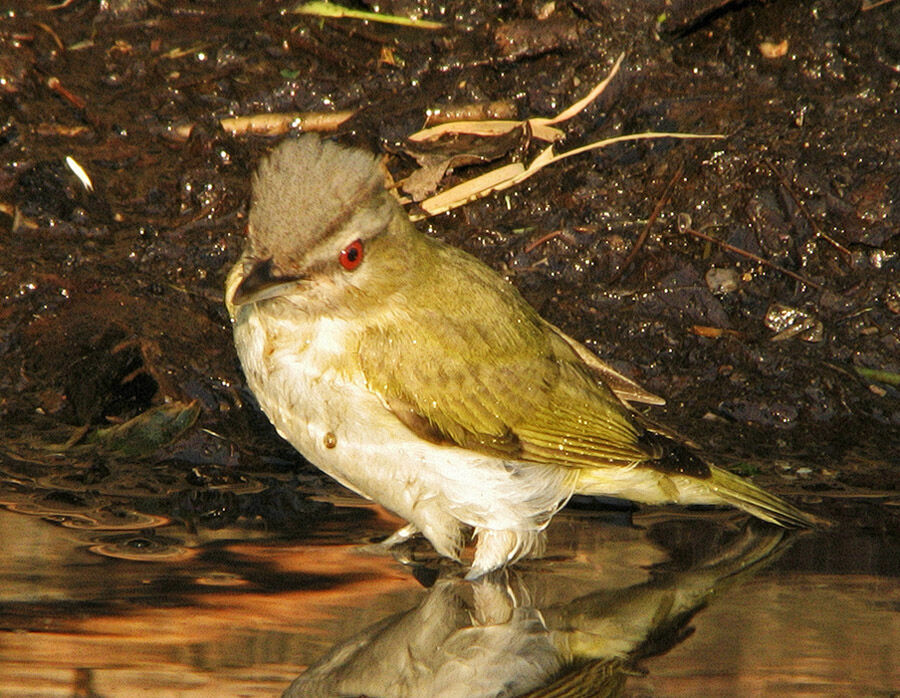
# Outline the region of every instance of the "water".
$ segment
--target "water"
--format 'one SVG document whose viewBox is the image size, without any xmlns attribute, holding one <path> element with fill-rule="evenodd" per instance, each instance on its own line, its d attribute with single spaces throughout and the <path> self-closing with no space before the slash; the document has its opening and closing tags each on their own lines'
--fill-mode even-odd
<svg viewBox="0 0 900 698">
<path fill-rule="evenodd" d="M 388 534 L 397 523 L 374 508 L 341 500 L 313 529 L 295 536 L 265 529 L 249 518 L 218 529 L 191 529 L 158 515 L 111 516 L 65 499 L 39 508 L 10 495 L 0 513 L 0 696 L 277 696 L 296 681 L 293 695 L 427 695 L 632 696 L 891 696 L 900 688 L 899 542 L 879 524 L 887 507 L 882 500 L 848 502 L 842 510 L 848 517 L 826 531 L 786 536 L 773 527 L 752 525 L 735 513 L 647 510 L 629 523 L 626 514 L 571 507 L 553 520 L 545 559 L 521 564 L 511 574 L 474 584 L 463 581 L 456 565 L 434 561 L 424 545 L 407 549 L 404 562 L 358 543 Z"/>
</svg>

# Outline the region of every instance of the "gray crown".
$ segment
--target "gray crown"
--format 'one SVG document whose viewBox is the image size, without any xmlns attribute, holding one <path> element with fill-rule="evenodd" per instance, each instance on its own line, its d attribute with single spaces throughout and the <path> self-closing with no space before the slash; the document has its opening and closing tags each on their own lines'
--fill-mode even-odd
<svg viewBox="0 0 900 698">
<path fill-rule="evenodd" d="M 252 183 L 253 192 L 249 217 L 252 243 L 258 252 L 265 251 L 276 259 L 294 259 L 300 253 L 337 229 L 369 201 L 374 203 L 383 197 L 376 196 L 380 189 L 387 196 L 377 158 L 364 150 L 346 148 L 311 134 L 280 143 L 261 163 Z"/>
</svg>

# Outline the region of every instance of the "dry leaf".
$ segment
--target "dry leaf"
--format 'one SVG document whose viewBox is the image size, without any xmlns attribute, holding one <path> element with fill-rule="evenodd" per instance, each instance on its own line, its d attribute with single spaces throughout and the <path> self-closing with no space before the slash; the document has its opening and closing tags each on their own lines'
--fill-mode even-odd
<svg viewBox="0 0 900 698">
<path fill-rule="evenodd" d="M 522 163 L 512 163 L 500 167 L 450 188 L 422 202 L 422 207 L 428 215 L 433 215 L 447 211 L 498 190 L 508 188 L 517 176 L 526 171 Z M 424 216 L 412 216 L 412 220 L 418 220 Z"/>
<path fill-rule="evenodd" d="M 248 133 L 267 135 L 280 135 L 288 132 L 293 129 L 304 131 L 330 131 L 335 130 L 356 112 L 350 110 L 333 112 L 304 112 L 270 113 L 224 118 L 220 120 L 220 124 L 224 130 L 233 135 L 241 135 Z"/>
<path fill-rule="evenodd" d="M 534 138 L 548 142 L 554 142 L 561 139 L 566 134 L 552 125 L 568 120 L 580 112 L 598 97 L 617 73 L 624 58 L 624 53 L 619 56 L 609 74 L 585 96 L 553 118 L 534 117 L 521 121 L 498 120 L 450 122 L 424 129 L 409 136 L 407 140 L 414 141 L 434 140 L 448 134 L 465 134 L 483 136 L 496 136 L 505 134 L 523 125 L 527 126 Z"/>
<path fill-rule="evenodd" d="M 661 138 L 696 139 L 725 138 L 720 134 L 699 134 L 656 132 L 647 132 L 638 134 L 629 134 L 601 140 L 558 154 L 554 154 L 552 145 L 544 149 L 527 168 L 520 163 L 506 165 L 455 186 L 422 202 L 421 207 L 428 216 L 446 212 L 476 199 L 518 184 L 532 176 L 548 165 L 579 154 L 620 142 Z M 425 216 L 413 216 L 413 220 L 418 220 Z"/>
</svg>

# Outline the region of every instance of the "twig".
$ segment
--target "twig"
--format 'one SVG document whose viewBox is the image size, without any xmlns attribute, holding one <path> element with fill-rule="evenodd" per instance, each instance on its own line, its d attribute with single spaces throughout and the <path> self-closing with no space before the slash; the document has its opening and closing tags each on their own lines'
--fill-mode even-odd
<svg viewBox="0 0 900 698">
<path fill-rule="evenodd" d="M 824 287 L 797 273 L 791 271 L 777 264 L 748 251 L 730 244 L 700 231 L 685 226 L 681 231 L 696 237 L 716 244 L 728 251 L 740 255 L 785 274 L 804 284 L 821 291 L 825 291 Z"/>
<path fill-rule="evenodd" d="M 57 45 L 60 50 L 64 52 L 66 50 L 63 42 L 56 32 L 47 24 L 43 22 L 35 22 L 36 26 L 37 26 L 43 30 L 51 36 Z"/>
<path fill-rule="evenodd" d="M 893 0 L 863 0 L 860 10 L 864 12 L 871 10 L 880 6 L 888 3 Z"/>
<path fill-rule="evenodd" d="M 602 93 L 617 73 L 626 55 L 622 52 L 617 59 L 607 76 L 589 91 L 587 95 L 574 103 L 554 117 L 531 117 L 520 121 L 504 119 L 496 119 L 477 121 L 451 121 L 424 129 L 408 136 L 409 141 L 431 141 L 448 134 L 461 134 L 483 136 L 501 136 L 525 125 L 533 137 L 548 142 L 554 142 L 563 139 L 566 134 L 553 126 L 573 117 L 582 111 Z"/>
<path fill-rule="evenodd" d="M 824 239 L 832 245 L 849 259 L 853 254 L 845 247 L 824 232 L 810 214 L 790 183 L 782 172 L 768 158 L 764 158 L 764 161 L 767 166 L 777 178 L 796 204 L 798 208 L 812 228 L 816 237 Z"/>
<path fill-rule="evenodd" d="M 524 249 L 525 254 L 529 253 L 541 245 L 561 235 L 563 231 L 561 230 L 555 230 L 548 233 L 529 243 Z"/>
<path fill-rule="evenodd" d="M 649 234 L 652 227 L 659 216 L 663 208 L 670 198 L 676 181 L 680 178 L 683 172 L 683 165 L 679 165 L 675 173 L 668 183 L 662 195 L 657 202 L 634 246 L 620 267 L 610 280 L 608 284 L 614 284 L 621 278 L 632 262 L 644 244 Z"/>
<path fill-rule="evenodd" d="M 86 106 L 86 101 L 82 98 L 63 87 L 59 79 L 55 77 L 49 77 L 47 80 L 47 87 L 58 94 L 71 104 L 78 109 L 83 110 Z"/>
</svg>

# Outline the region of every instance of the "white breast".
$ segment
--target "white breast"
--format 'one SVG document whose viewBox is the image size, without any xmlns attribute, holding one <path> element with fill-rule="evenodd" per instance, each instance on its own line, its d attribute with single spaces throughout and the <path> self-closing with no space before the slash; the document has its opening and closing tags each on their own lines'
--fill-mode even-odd
<svg viewBox="0 0 900 698">
<path fill-rule="evenodd" d="M 347 423 L 352 419 L 347 406 L 365 397 L 364 389 L 333 368 L 335 361 L 347 351 L 345 323 L 329 319 L 320 319 L 303 327 L 297 324 L 296 319 L 289 320 L 249 307 L 240 309 L 234 325 L 235 344 L 249 385 L 263 410 L 281 435 L 318 467 L 361 494 L 367 494 L 356 485 L 352 466 L 343 468 L 339 454 L 347 452 Z"/>
<path fill-rule="evenodd" d="M 335 370 L 335 365 L 353 367 L 353 333 L 345 321 L 333 318 L 311 319 L 300 332 L 295 321 L 251 306 L 239 308 L 234 326 L 235 343 L 250 388 L 278 432 L 316 466 L 355 492 L 376 501 L 417 526 L 443 555 L 458 556 L 461 522 L 482 531 L 509 531 L 513 538 L 538 531 L 571 493 L 572 485 L 563 469 L 500 460 L 455 447 L 432 444 L 417 437 L 388 410 L 379 397 L 368 390 L 361 372 Z M 511 538 L 509 546 L 520 544 Z"/>
</svg>

